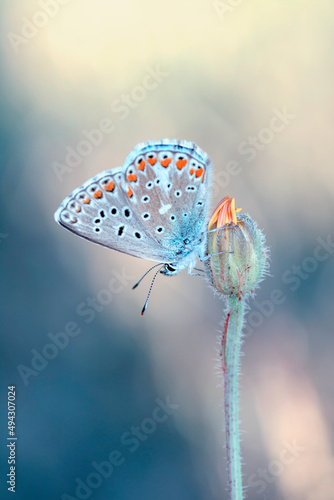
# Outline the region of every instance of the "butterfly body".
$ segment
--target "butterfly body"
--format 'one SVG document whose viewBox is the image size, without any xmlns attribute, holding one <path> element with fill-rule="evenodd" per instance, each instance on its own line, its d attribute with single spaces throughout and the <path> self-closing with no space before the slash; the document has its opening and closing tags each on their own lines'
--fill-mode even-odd
<svg viewBox="0 0 334 500">
<path fill-rule="evenodd" d="M 205 245 L 208 210 L 208 187 L 211 165 L 208 155 L 192 142 L 165 139 L 160 141 L 149 141 L 138 145 L 127 158 L 123 166 L 104 171 L 94 177 L 72 192 L 62 203 L 55 215 L 56 221 L 62 226 L 80 236 L 100 245 L 134 256 L 167 264 L 162 272 L 167 275 L 177 274 L 183 268 L 192 268 L 198 257 L 202 257 Z"/>
</svg>

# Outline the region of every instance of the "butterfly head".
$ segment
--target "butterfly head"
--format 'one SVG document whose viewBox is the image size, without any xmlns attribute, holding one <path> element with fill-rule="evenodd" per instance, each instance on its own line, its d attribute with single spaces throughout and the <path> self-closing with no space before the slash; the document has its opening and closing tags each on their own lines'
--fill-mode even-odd
<svg viewBox="0 0 334 500">
<path fill-rule="evenodd" d="M 163 269 L 160 270 L 160 273 L 167 276 L 171 276 L 175 275 L 179 273 L 181 269 L 179 268 L 178 264 L 174 263 L 169 263 L 164 265 Z"/>
</svg>

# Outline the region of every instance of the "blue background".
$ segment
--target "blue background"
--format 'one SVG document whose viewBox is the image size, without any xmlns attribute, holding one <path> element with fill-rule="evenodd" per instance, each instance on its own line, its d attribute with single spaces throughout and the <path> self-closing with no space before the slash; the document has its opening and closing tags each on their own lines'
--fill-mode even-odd
<svg viewBox="0 0 334 500">
<path fill-rule="evenodd" d="M 204 280 L 182 273 L 178 277 L 157 279 L 146 316 L 140 316 L 150 280 L 132 292 L 131 287 L 148 268 L 150 263 L 112 252 L 80 239 L 56 225 L 52 216 L 63 198 L 97 172 L 120 165 L 138 142 L 166 137 L 192 140 L 208 153 L 213 162 L 212 207 L 227 193 L 263 227 L 271 253 L 270 275 L 261 285 L 247 315 L 240 395 L 244 483 L 248 486 L 247 499 L 326 500 L 334 499 L 333 425 L 334 421 L 333 386 L 333 184 L 333 26 L 334 4 L 329 1 L 284 2 L 280 0 L 239 2 L 176 2 L 86 0 L 1 2 L 2 27 L 0 100 L 1 154 L 0 241 L 1 263 L 1 498 L 11 498 L 3 478 L 8 471 L 6 443 L 7 385 L 16 385 L 17 463 L 16 500 L 57 500 L 66 494 L 75 497 L 76 477 L 85 482 L 96 464 L 107 460 L 112 450 L 119 450 L 125 459 L 88 497 L 96 500 L 155 499 L 196 500 L 227 499 L 221 380 L 215 372 L 216 339 L 225 304 L 214 296 Z M 71 321 L 81 330 L 61 349 L 48 351 L 55 357 L 23 380 L 18 366 L 32 367 L 33 349 L 40 353 L 51 341 L 48 335 L 63 332 Z M 121 436 L 136 426 L 152 429 L 151 418 L 159 400 L 169 399 L 175 409 L 132 452 Z M 109 126 L 97 145 L 82 145 L 88 133 L 99 128 Z M 116 275 L 118 289 L 110 295 L 103 292 Z M 63 171 L 68 152 L 82 151 Z M 95 297 L 98 311 L 86 304 Z"/>
</svg>

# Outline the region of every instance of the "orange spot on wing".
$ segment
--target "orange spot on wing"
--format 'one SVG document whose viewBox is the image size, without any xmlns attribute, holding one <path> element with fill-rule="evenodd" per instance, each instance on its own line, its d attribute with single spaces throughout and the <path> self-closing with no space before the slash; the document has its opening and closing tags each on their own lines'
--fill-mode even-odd
<svg viewBox="0 0 334 500">
<path fill-rule="evenodd" d="M 203 173 L 202 182 L 204 182 L 205 176 L 205 172 Z"/>
<path fill-rule="evenodd" d="M 137 177 L 136 174 L 129 174 L 127 177 L 129 181 L 133 181 L 135 182 L 137 181 Z"/>
<path fill-rule="evenodd" d="M 78 213 L 81 212 L 81 208 L 79 205 L 76 209 L 77 214 Z"/>
<path fill-rule="evenodd" d="M 88 197 L 84 199 L 83 202 L 85 204 L 89 204 L 90 202 L 90 198 Z"/>
<path fill-rule="evenodd" d="M 127 195 L 127 196 L 131 198 L 133 195 L 132 188 L 131 190 L 130 186 L 128 186 Z"/>
<path fill-rule="evenodd" d="M 111 180 L 109 183 L 104 186 L 104 189 L 109 192 L 112 192 L 113 191 L 115 186 L 114 181 Z"/>
<path fill-rule="evenodd" d="M 166 158 L 168 159 L 160 160 L 161 165 L 166 168 L 170 163 L 172 161 L 171 158 Z"/>
<path fill-rule="evenodd" d="M 102 192 L 101 190 L 97 190 L 94 194 L 94 197 L 97 199 L 102 197 Z"/>
<path fill-rule="evenodd" d="M 142 159 L 138 165 L 139 166 L 137 166 L 139 170 L 143 171 L 145 166 L 145 161 Z"/>
<path fill-rule="evenodd" d="M 148 160 L 146 160 L 150 163 L 149 164 L 153 166 L 156 162 L 158 160 L 155 158 L 148 158 Z"/>
<path fill-rule="evenodd" d="M 185 158 L 184 160 L 180 160 L 176 161 L 176 165 L 179 170 L 180 170 L 187 164 L 187 160 Z"/>
<path fill-rule="evenodd" d="M 190 175 L 193 175 L 194 174 L 194 170 L 192 167 L 190 170 Z"/>
<path fill-rule="evenodd" d="M 196 178 L 200 177 L 203 173 L 204 172 L 203 168 L 200 168 L 196 170 L 196 175 L 195 173 Z"/>
</svg>

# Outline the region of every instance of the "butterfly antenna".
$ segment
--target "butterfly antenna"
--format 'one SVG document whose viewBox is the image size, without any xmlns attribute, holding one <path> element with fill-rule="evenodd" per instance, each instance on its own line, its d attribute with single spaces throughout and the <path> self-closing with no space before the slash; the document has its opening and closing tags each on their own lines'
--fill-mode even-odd
<svg viewBox="0 0 334 500">
<path fill-rule="evenodd" d="M 161 266 L 162 263 L 159 263 L 153 266 L 146 272 L 145 273 L 140 279 L 132 288 L 133 291 L 141 282 L 149 272 L 153 269 L 158 266 Z"/>
<path fill-rule="evenodd" d="M 146 310 L 150 296 L 152 289 L 153 285 L 158 274 L 165 265 L 163 264 L 155 273 L 153 277 L 145 303 L 141 312 L 142 317 L 143 316 Z M 155 265 L 154 267 L 156 267 Z"/>
</svg>

